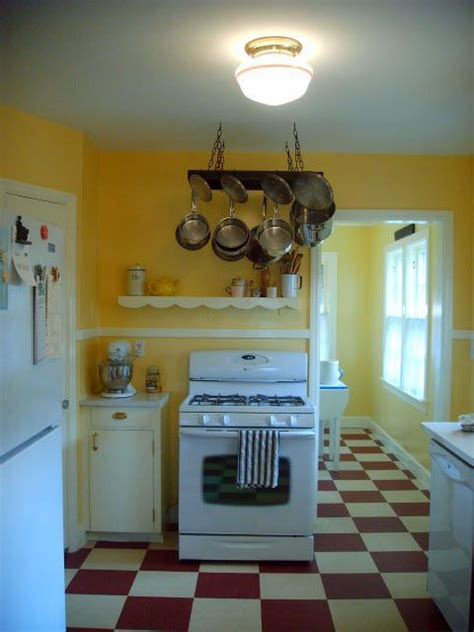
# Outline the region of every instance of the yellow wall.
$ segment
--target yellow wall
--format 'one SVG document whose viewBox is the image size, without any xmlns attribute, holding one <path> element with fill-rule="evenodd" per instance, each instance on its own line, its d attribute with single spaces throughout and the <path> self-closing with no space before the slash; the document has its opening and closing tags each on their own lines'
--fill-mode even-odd
<svg viewBox="0 0 474 632">
<path fill-rule="evenodd" d="M 335 224 L 331 237 L 323 244 L 323 252 L 337 252 L 337 358 L 340 362 L 340 367 L 345 371 L 344 380 L 350 388 L 350 399 L 344 416 L 371 416 L 372 411 L 371 388 L 371 369 L 367 360 L 371 338 L 370 325 L 371 311 L 368 307 L 371 303 L 371 279 L 369 266 L 370 250 L 370 229 L 366 226 L 355 227 Z"/>
</svg>

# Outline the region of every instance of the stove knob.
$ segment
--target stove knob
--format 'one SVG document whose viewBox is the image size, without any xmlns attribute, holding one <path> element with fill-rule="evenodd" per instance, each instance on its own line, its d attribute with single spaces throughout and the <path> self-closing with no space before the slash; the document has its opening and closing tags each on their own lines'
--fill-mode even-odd
<svg viewBox="0 0 474 632">
<path fill-rule="evenodd" d="M 223 414 L 223 425 L 225 426 L 229 426 L 231 424 L 231 420 L 229 415 L 225 414 L 224 416 Z"/>
<path fill-rule="evenodd" d="M 209 414 L 203 414 L 202 417 L 202 424 L 204 425 L 208 425 L 211 423 L 211 419 Z"/>
<path fill-rule="evenodd" d="M 298 422 L 298 417 L 295 415 L 291 415 L 290 418 L 290 426 L 293 427 L 297 426 Z"/>
</svg>

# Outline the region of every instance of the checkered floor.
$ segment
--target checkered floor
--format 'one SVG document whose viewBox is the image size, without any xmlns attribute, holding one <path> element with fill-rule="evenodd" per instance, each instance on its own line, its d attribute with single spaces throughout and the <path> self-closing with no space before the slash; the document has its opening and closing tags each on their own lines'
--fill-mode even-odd
<svg viewBox="0 0 474 632">
<path fill-rule="evenodd" d="M 164 544 L 96 542 L 66 558 L 66 569 L 68 632 L 100 630 L 144 630 L 210 632 L 321 632 L 333 630 L 344 632 L 448 631 L 449 627 L 426 592 L 429 492 L 381 443 L 364 430 L 352 430 L 342 433 L 340 470 L 335 473 L 326 457 L 320 464 L 319 489 L 314 561 L 310 563 L 203 563 L 178 561 L 176 532 L 168 532 Z"/>
</svg>

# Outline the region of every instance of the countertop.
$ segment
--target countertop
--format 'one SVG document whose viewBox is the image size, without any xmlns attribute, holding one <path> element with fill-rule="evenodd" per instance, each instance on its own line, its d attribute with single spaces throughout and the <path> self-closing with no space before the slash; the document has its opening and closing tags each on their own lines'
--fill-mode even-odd
<svg viewBox="0 0 474 632">
<path fill-rule="evenodd" d="M 449 450 L 472 467 L 474 467 L 474 433 L 466 433 L 462 431 L 459 422 L 423 422 L 424 429 L 430 436 L 433 439 Z"/>
<path fill-rule="evenodd" d="M 99 395 L 94 395 L 86 398 L 80 401 L 78 405 L 85 407 L 127 408 L 163 408 L 169 399 L 169 393 L 160 393 L 152 394 L 140 392 L 133 396 L 128 398 L 104 398 Z"/>
<path fill-rule="evenodd" d="M 340 380 L 332 384 L 320 384 L 320 390 L 341 390 L 348 389 L 348 386 Z"/>
</svg>

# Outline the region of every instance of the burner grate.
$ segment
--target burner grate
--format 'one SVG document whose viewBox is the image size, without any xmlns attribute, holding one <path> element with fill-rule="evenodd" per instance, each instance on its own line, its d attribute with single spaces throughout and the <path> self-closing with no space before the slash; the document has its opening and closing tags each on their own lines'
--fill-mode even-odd
<svg viewBox="0 0 474 632">
<path fill-rule="evenodd" d="M 194 406 L 250 406 L 272 406 L 276 407 L 303 406 L 304 402 L 303 398 L 298 396 L 284 395 L 286 396 L 256 394 L 248 397 L 240 394 L 219 395 L 212 395 L 204 393 L 200 395 L 196 395 L 190 400 L 189 405 Z"/>
</svg>

